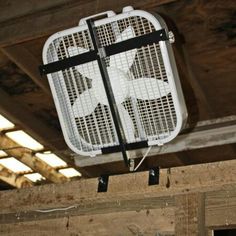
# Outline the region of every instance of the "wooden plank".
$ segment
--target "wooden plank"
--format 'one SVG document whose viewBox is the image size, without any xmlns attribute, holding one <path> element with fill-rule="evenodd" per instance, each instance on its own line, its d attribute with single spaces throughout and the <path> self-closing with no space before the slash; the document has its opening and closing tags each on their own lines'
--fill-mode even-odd
<svg viewBox="0 0 236 236">
<path fill-rule="evenodd" d="M 217 119 L 213 121 L 206 121 L 206 125 L 204 126 L 204 122 L 200 122 L 199 125 L 197 124 L 195 129 L 189 131 L 183 132 L 183 134 L 178 135 L 175 139 L 168 143 L 162 146 L 153 146 L 150 152 L 149 151 L 149 156 L 152 157 L 159 155 L 198 149 L 217 146 L 236 143 L 236 119 L 235 115 L 230 117 L 221 119 Z M 122 160 L 122 156 L 118 154 L 111 154 L 109 155 L 96 157 L 96 158 L 88 158 L 81 160 L 77 158 L 77 163 L 80 167 L 119 161 Z M 146 150 L 138 151 L 129 151 L 131 158 L 137 159 L 143 156 Z"/>
<path fill-rule="evenodd" d="M 33 152 L 29 150 L 22 147 L 19 147 L 19 145 L 4 135 L 0 134 L 0 147 L 10 156 L 12 156 L 16 158 L 28 166 L 34 171 L 39 173 L 46 178 L 54 183 L 61 183 L 69 181 L 69 179 L 65 177 L 65 176 L 58 172 L 47 164 L 31 153 Z"/>
<path fill-rule="evenodd" d="M 33 184 L 30 180 L 23 176 L 17 174 L 13 172 L 1 165 L 0 166 L 0 179 L 5 182 L 16 188 L 20 188 L 31 187 L 33 186 Z"/>
<path fill-rule="evenodd" d="M 205 197 L 203 193 L 194 193 L 190 194 L 182 195 L 175 197 L 175 208 L 176 206 L 175 215 L 175 236 L 187 236 L 191 235 L 192 236 L 205 236 L 205 202 Z"/>
<path fill-rule="evenodd" d="M 31 113 L 29 108 L 24 105 L 20 103 L 11 96 L 1 89 L 0 90 L 0 106 L 1 114 L 5 116 L 9 119 L 14 123 L 20 126 L 41 143 L 45 146 L 47 146 L 50 148 L 57 148 L 60 150 L 61 148 L 65 148 L 67 147 L 60 132 L 47 125 L 40 120 Z"/>
<path fill-rule="evenodd" d="M 170 174 L 166 169 L 161 170 L 160 177 L 160 184 L 157 186 L 148 186 L 148 173 L 144 172 L 128 174 L 110 177 L 108 189 L 108 193 L 97 193 L 97 185 L 98 183 L 96 178 L 70 182 L 59 185 L 48 185 L 36 187 L 29 189 L 21 189 L 20 196 L 14 191 L 0 192 L 0 204 L 4 204 L 4 209 L 1 209 L 2 214 L 17 212 L 21 212 L 23 217 L 25 211 L 25 219 L 30 220 L 49 216 L 56 213 L 57 217 L 65 215 L 64 211 L 59 211 L 47 213 L 34 212 L 35 210 L 44 209 L 48 210 L 56 208 L 64 208 L 71 207 L 68 212 L 73 211 L 75 215 L 82 215 L 106 213 L 117 211 L 140 210 L 147 207 L 154 208 L 168 206 L 173 206 L 173 195 L 196 192 L 202 192 L 222 189 L 223 186 L 236 184 L 236 160 L 222 162 L 173 168 Z M 33 213 L 34 218 L 28 216 Z M 2 221 L 7 218 L 5 217 L 0 218 Z"/>
<path fill-rule="evenodd" d="M 46 78 L 43 79 L 40 74 L 38 68 L 41 63 L 41 61 L 30 53 L 24 46 L 25 45 L 18 44 L 17 45 L 6 47 L 1 49 L 2 52 L 12 61 L 30 77 L 48 96 L 51 96 L 51 92 Z"/>
<path fill-rule="evenodd" d="M 103 214 L 79 216 L 63 216 L 63 218 L 29 222 L 25 222 L 14 224 L 10 224 L 0 225 L 0 234 L 8 236 L 32 235 L 36 236 L 40 235 L 76 236 L 74 235 L 85 236 L 97 236 L 95 235 L 104 236 L 130 236 L 134 235 L 157 236 L 169 236 L 173 235 L 174 229 L 174 209 L 170 208 L 154 209 L 152 210 L 146 209 L 139 211 L 115 212 L 107 214 Z"/>
<path fill-rule="evenodd" d="M 147 207 L 143 209 L 134 211 L 116 211 L 108 213 L 96 214 L 91 213 L 86 215 L 75 216 L 69 211 L 65 211 L 61 217 L 56 216 L 52 219 L 48 219 L 40 220 L 34 219 L 34 215 L 31 216 L 32 220 L 30 221 L 21 221 L 22 213 L 20 212 L 15 213 L 16 217 L 14 223 L 10 224 L 0 224 L 0 234 L 11 236 L 30 234 L 28 235 L 71 235 L 94 235 L 110 235 L 110 234 L 119 236 L 122 235 L 150 235 L 167 236 L 174 235 L 174 228 L 178 221 L 174 218 L 175 216 L 176 208 L 167 206 L 163 207 L 157 204 L 157 208 L 151 209 Z M 236 189 L 234 184 L 215 191 L 206 191 L 205 195 L 206 197 L 205 205 L 206 217 L 206 223 L 208 223 L 209 227 L 216 228 L 213 224 L 217 217 L 218 227 L 233 227 L 234 226 L 233 221 L 229 221 L 227 226 L 225 224 L 225 222 L 221 221 L 221 213 L 226 212 L 225 204 L 223 198 L 227 193 L 235 197 Z M 188 194 L 184 197 L 189 200 L 188 205 L 196 208 L 195 200 L 200 199 L 199 205 L 203 205 L 201 200 L 202 194 L 197 193 L 193 194 Z M 236 210 L 229 207 L 235 205 L 235 199 L 230 198 L 227 209 L 232 213 Z M 212 230 L 207 230 L 207 235 L 211 235 Z M 183 194 L 176 197 L 184 198 Z M 220 220 L 224 225 L 219 226 Z M 222 203 L 216 208 L 218 202 Z M 218 212 L 212 210 L 213 208 L 217 209 Z M 190 208 L 190 215 L 193 210 Z M 4 217 L 8 217 L 6 213 Z M 186 204 L 186 201 L 181 202 Z M 191 233 L 190 236 L 195 235 Z M 213 216 L 213 222 L 211 219 Z M 219 192 L 221 196 L 219 197 Z"/>
<path fill-rule="evenodd" d="M 236 189 L 233 187 L 230 188 L 224 188 L 223 187 L 221 191 L 214 191 L 207 194 L 206 199 L 207 210 L 206 213 L 206 226 L 209 228 L 215 229 L 220 228 L 227 228 L 230 226 L 236 226 Z"/>
<path fill-rule="evenodd" d="M 4 22 L 0 24 L 0 45 L 1 47 L 14 44 L 48 35 L 56 32 L 60 30 L 75 26 L 76 26 L 81 18 L 96 14 L 105 11 L 110 10 L 119 11 L 125 6 L 132 5 L 136 8 L 140 8 L 145 9 L 151 8 L 176 1 L 177 0 L 163 0 L 155 1 L 151 0 L 135 1 L 131 0 L 109 1 L 101 1 L 91 0 L 89 1 L 74 1 L 70 4 L 58 5 L 54 8 L 53 7 L 43 12 L 35 12 L 27 16 Z M 34 1 L 30 1 L 31 6 L 35 5 Z M 17 8 L 18 3 L 19 2 L 15 1 L 15 7 Z M 27 12 L 23 13 L 27 15 Z"/>
<path fill-rule="evenodd" d="M 62 5 L 70 4 L 70 3 L 74 1 L 75 0 L 58 0 L 54 1 L 42 0 L 39 2 L 34 0 L 22 1 L 20 5 L 17 0 L 8 0 L 4 1 L 0 0 L 1 6 L 1 11 L 0 22 L 8 21 L 8 20 L 21 17 L 26 15 L 33 14 L 33 13 L 45 10 Z"/>
<path fill-rule="evenodd" d="M 51 150 L 66 162 L 70 166 L 75 168 L 85 177 L 90 177 L 91 173 L 76 166 L 75 165 L 74 160 L 72 156 L 73 152 L 69 150 L 64 140 L 62 133 L 52 127 L 49 126 L 43 122 L 41 120 L 31 113 L 30 109 L 23 104 L 20 103 L 11 96 L 10 96 L 4 91 L 0 89 L 0 108 L 1 114 L 5 116 L 9 119 L 15 124 L 23 129 L 30 135 L 33 137 L 47 148 Z M 97 172 L 96 167 L 91 170 L 95 175 Z"/>
</svg>

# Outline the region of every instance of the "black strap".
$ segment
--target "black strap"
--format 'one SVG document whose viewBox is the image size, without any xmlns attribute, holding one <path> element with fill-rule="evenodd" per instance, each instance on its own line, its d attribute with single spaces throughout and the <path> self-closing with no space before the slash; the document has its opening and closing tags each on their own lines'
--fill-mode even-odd
<svg viewBox="0 0 236 236">
<path fill-rule="evenodd" d="M 133 38 L 125 40 L 121 42 L 115 43 L 111 45 L 103 47 L 103 52 L 104 50 L 106 57 L 111 56 L 119 53 L 137 48 L 143 47 L 151 44 L 158 43 L 161 41 L 165 41 L 169 39 L 168 38 L 165 29 L 160 29 L 162 30 L 155 31 L 151 33 Z M 39 68 L 41 76 L 42 75 L 44 75 L 56 72 L 62 70 L 67 69 L 74 66 L 90 62 L 96 60 L 97 60 L 97 51 L 95 50 L 91 50 L 91 51 L 81 54 L 67 58 L 54 62 L 45 65 L 41 65 Z"/>
</svg>

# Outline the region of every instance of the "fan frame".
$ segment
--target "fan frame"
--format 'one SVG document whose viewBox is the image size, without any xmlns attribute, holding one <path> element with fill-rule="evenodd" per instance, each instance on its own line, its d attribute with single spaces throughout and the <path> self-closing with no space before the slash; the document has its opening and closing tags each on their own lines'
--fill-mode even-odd
<svg viewBox="0 0 236 236">
<path fill-rule="evenodd" d="M 185 125 L 187 118 L 187 111 L 184 99 L 180 82 L 176 65 L 172 48 L 170 43 L 167 39 L 167 41 L 160 41 L 159 43 L 164 65 L 168 79 L 168 82 L 170 87 L 174 105 L 176 112 L 176 118 L 177 122 L 174 130 L 171 135 L 164 139 L 160 140 L 154 140 L 152 141 L 148 140 L 148 146 L 157 145 L 162 145 L 169 142 L 176 137 L 181 130 Z M 145 18 L 152 23 L 156 30 L 160 30 L 164 28 L 168 34 L 168 30 L 167 25 L 160 15 L 156 14 L 152 14 L 148 12 L 140 10 L 131 10 L 133 11 L 124 12 L 120 14 L 97 20 L 94 23 L 95 27 L 115 21 L 134 16 L 139 16 Z M 67 133 L 67 129 L 65 125 L 61 108 L 52 76 L 48 74 L 48 79 L 59 118 L 65 140 L 68 146 L 76 153 L 83 156 L 91 156 L 91 157 L 102 154 L 102 149 L 87 152 L 77 148 L 71 142 Z M 47 58 L 47 52 L 50 44 L 55 40 L 67 35 L 86 30 L 89 28 L 86 24 L 78 24 L 80 25 L 69 29 L 58 32 L 49 37 L 44 46 L 43 51 L 43 60 L 44 64 L 48 63 Z M 86 143 L 85 139 L 84 142 L 92 147 L 94 145 Z M 83 141 L 78 132 L 78 137 Z M 75 131 L 76 133 L 76 127 L 74 127 Z M 62 73 L 61 71 L 57 73 Z"/>
</svg>

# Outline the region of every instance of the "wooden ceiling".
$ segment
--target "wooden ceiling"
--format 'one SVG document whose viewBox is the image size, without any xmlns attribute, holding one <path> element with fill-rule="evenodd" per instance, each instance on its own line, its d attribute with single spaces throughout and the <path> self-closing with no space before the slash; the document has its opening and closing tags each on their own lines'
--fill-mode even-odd
<svg viewBox="0 0 236 236">
<path fill-rule="evenodd" d="M 107 10 L 121 11 L 124 6 L 131 5 L 135 8 L 161 13 L 165 17 L 170 19 L 178 30 L 177 44 L 181 44 L 183 50 L 177 51 L 177 62 L 180 69 L 181 79 L 189 112 L 191 128 L 201 121 L 236 115 L 236 12 L 236 2 L 232 0 L 211 0 L 207 1 L 201 0 L 164 0 L 154 1 L 150 0 L 136 1 L 127 0 L 115 1 L 97 1 L 93 0 L 85 1 L 63 0 L 51 1 L 45 0 L 39 1 L 33 0 L 20 2 L 15 0 L 11 1 L 0 1 L 0 88 L 0 113 L 6 116 L 41 142 L 48 148 L 60 154 L 71 166 L 75 166 L 70 152 L 64 142 L 54 104 L 50 92 L 46 78 L 39 75 L 38 67 L 42 62 L 41 55 L 44 42 L 52 33 L 77 25 L 80 18 Z M 235 144 L 220 146 L 216 144 L 206 149 L 186 150 L 176 153 L 159 155 L 148 158 L 143 168 L 149 168 L 155 165 L 166 167 L 208 162 L 235 158 Z M 77 167 L 85 177 L 96 176 L 105 173 L 127 172 L 122 162 L 116 162 L 82 168 Z"/>
</svg>

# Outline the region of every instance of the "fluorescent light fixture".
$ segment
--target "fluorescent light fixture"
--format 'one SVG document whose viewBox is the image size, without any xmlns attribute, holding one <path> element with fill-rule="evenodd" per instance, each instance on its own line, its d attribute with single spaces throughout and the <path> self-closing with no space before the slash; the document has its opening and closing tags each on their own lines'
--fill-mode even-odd
<svg viewBox="0 0 236 236">
<path fill-rule="evenodd" d="M 40 180 L 45 180 L 45 179 L 41 174 L 37 173 L 33 173 L 29 174 L 25 174 L 24 176 L 33 182 L 42 181 Z"/>
<path fill-rule="evenodd" d="M 16 173 L 23 172 L 28 172 L 33 170 L 27 166 L 13 157 L 8 157 L 10 158 L 4 158 L 0 159 L 0 164 L 7 168 L 8 169 Z"/>
<path fill-rule="evenodd" d="M 60 169 L 59 172 L 65 176 L 69 178 L 78 176 L 82 176 L 80 175 L 82 174 L 73 168 L 67 168 L 63 169 Z"/>
<path fill-rule="evenodd" d="M 2 150 L 0 150 L 0 157 L 8 156 L 7 155 L 7 153 Z"/>
<path fill-rule="evenodd" d="M 3 116 L 1 114 L 0 117 L 0 130 L 10 129 L 14 127 L 15 125 Z"/>
<path fill-rule="evenodd" d="M 41 160 L 45 162 L 52 167 L 56 168 L 57 167 L 66 167 L 67 165 L 68 164 L 56 155 L 52 153 L 48 152 L 43 152 L 45 153 L 36 153 L 36 157 L 40 158 Z"/>
<path fill-rule="evenodd" d="M 40 150 L 44 148 L 44 146 L 42 145 L 22 130 L 18 130 L 18 131 L 7 132 L 6 135 L 11 139 L 17 143 L 22 146 L 33 150 L 36 151 Z"/>
</svg>

